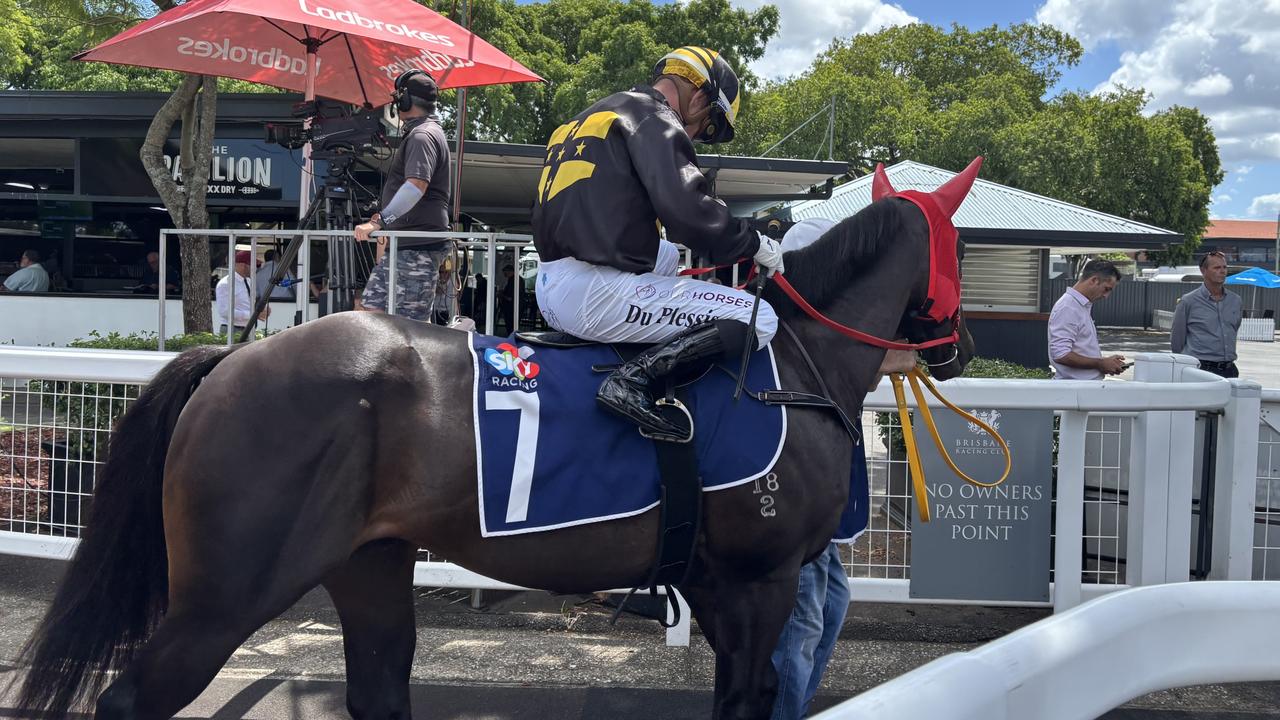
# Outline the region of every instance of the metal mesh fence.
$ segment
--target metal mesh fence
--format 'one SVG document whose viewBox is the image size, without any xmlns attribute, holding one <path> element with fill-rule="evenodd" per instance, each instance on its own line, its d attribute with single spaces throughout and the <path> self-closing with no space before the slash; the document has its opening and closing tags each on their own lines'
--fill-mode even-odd
<svg viewBox="0 0 1280 720">
<path fill-rule="evenodd" d="M 900 441 L 900 423 L 896 413 L 868 412 L 863 413 L 862 423 L 870 481 L 870 516 L 867 530 L 844 551 L 849 575 L 855 578 L 910 579 L 912 498 L 905 449 Z M 1125 582 L 1122 536 L 1126 502 L 1131 417 L 1095 415 L 1089 418 L 1086 431 L 1084 556 L 1082 582 L 1102 584 L 1121 584 Z M 1055 422 L 1055 473 L 1056 469 L 1056 426 Z M 1046 561 L 1052 563 L 1052 551 Z"/>
<path fill-rule="evenodd" d="M 1132 430 L 1132 418 L 1110 415 L 1092 415 L 1087 419 L 1085 441 L 1085 489 L 1083 583 L 1122 584 L 1125 580 L 1122 530 L 1127 509 L 1128 489 L 1129 444 Z"/>
<path fill-rule="evenodd" d="M 141 390 L 139 384 L 5 378 L 0 379 L 0 530 L 60 537 L 79 537 L 91 501 L 96 471 L 105 456 L 112 420 L 126 410 Z M 905 453 L 898 438 L 896 414 L 868 411 L 862 417 L 871 486 L 870 521 L 866 532 L 844 552 L 851 578 L 910 579 L 912 497 Z M 1125 583 L 1124 544 L 1131 417 L 1093 414 L 1086 428 L 1085 524 L 1082 580 L 1087 583 L 1110 584 Z M 1254 537 L 1254 578 L 1280 580 L 1280 434 L 1265 424 L 1260 428 Z M 419 559 L 441 560 L 423 551 Z"/>
<path fill-rule="evenodd" d="M 79 537 L 91 498 L 97 469 L 105 457 L 111 422 L 137 397 L 141 385 L 6 378 L 0 381 L 0 530 L 5 530 L 63 537 Z"/>
<path fill-rule="evenodd" d="M 1259 434 L 1254 534 L 1253 578 L 1257 580 L 1280 580 L 1280 434 L 1267 424 L 1261 424 Z M 1280 416 L 1280 406 L 1271 405 L 1269 409 L 1276 416 Z"/>
</svg>

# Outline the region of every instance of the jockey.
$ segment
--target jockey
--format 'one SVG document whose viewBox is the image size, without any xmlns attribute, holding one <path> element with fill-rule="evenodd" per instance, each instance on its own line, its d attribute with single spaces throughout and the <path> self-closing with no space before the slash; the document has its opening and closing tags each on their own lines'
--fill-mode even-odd
<svg viewBox="0 0 1280 720">
<path fill-rule="evenodd" d="M 679 255 L 673 243 L 682 244 L 720 265 L 750 256 L 770 274 L 783 268 L 781 245 L 731 215 L 725 203 L 708 195 L 708 182 L 698 167 L 693 142 L 713 144 L 732 140 L 741 92 L 736 74 L 718 53 L 701 47 L 680 47 L 658 60 L 650 85 L 641 85 L 599 101 L 556 130 L 550 138 L 532 219 L 534 241 L 542 261 L 536 287 L 538 305 L 550 326 L 589 340 L 604 342 L 659 343 L 618 368 L 602 383 L 596 399 L 608 409 L 638 423 L 645 435 L 668 441 L 687 441 L 692 431 L 685 422 L 672 422 L 657 411 L 651 387 L 664 378 L 697 372 L 722 359 L 736 362 L 746 345 L 754 297 L 749 293 L 676 275 Z M 778 329 L 774 309 L 760 302 L 754 347 L 764 347 Z"/>
</svg>

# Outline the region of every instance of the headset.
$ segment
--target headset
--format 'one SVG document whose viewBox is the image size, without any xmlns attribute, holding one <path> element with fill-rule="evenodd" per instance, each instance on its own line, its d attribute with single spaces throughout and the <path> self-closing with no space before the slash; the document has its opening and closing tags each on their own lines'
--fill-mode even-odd
<svg viewBox="0 0 1280 720">
<path fill-rule="evenodd" d="M 412 97 L 405 86 L 408 79 L 417 75 L 424 75 L 433 80 L 428 73 L 417 69 L 413 69 L 404 72 L 397 77 L 394 84 L 395 89 L 392 95 L 393 101 L 398 112 L 407 112 L 412 108 L 413 104 Z"/>
</svg>

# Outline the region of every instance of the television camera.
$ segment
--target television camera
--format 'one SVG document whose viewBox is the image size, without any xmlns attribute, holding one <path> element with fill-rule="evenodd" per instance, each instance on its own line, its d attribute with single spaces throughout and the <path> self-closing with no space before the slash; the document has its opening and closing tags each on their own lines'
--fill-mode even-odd
<svg viewBox="0 0 1280 720">
<path fill-rule="evenodd" d="M 353 172 L 357 165 L 373 172 L 378 172 L 377 150 L 388 147 L 380 115 L 367 110 L 353 110 L 350 105 L 318 100 L 296 103 L 291 114 L 298 122 L 265 124 L 265 141 L 293 150 L 310 143 L 312 160 L 317 161 L 314 192 L 305 214 L 298 222 L 299 229 L 350 230 L 364 213 L 364 200 L 377 196 L 357 180 Z M 368 263 L 349 237 L 336 235 L 329 238 L 322 253 L 329 311 L 351 309 L 359 266 Z M 282 252 L 276 272 L 270 281 L 271 288 L 279 285 L 298 252 L 304 236 L 298 235 L 291 239 Z M 258 299 L 258 314 L 269 299 L 270 292 L 264 292 Z M 241 334 L 241 341 L 246 340 L 253 327 L 247 327 Z"/>
<path fill-rule="evenodd" d="M 292 113 L 293 117 L 312 121 L 309 128 L 303 123 L 266 123 L 266 141 L 291 149 L 299 149 L 310 141 L 312 148 L 312 157 L 318 160 L 328 160 L 372 154 L 377 148 L 386 144 L 380 115 L 366 111 L 352 112 L 347 105 L 315 100 L 295 104 Z"/>
</svg>

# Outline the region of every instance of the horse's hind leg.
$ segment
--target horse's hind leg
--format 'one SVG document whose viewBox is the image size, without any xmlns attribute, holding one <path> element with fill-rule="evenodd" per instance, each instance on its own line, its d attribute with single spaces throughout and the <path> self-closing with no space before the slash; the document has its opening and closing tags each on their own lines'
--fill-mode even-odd
<svg viewBox="0 0 1280 720">
<path fill-rule="evenodd" d="M 304 587 L 290 593 L 265 591 L 248 604 L 231 597 L 226 588 L 216 587 L 218 579 L 210 579 L 210 586 L 177 593 L 168 613 L 131 663 L 98 699 L 95 720 L 166 720 L 196 699 L 212 680 L 234 651 L 262 625 L 289 607 L 306 591 Z"/>
<path fill-rule="evenodd" d="M 347 708 L 354 720 L 410 720 L 409 680 L 416 639 L 413 602 L 412 579 L 416 548 L 410 543 L 399 540 L 380 540 L 361 546 L 347 563 L 326 578 L 324 584 L 333 601 L 341 619 L 347 668 Z"/>
</svg>

